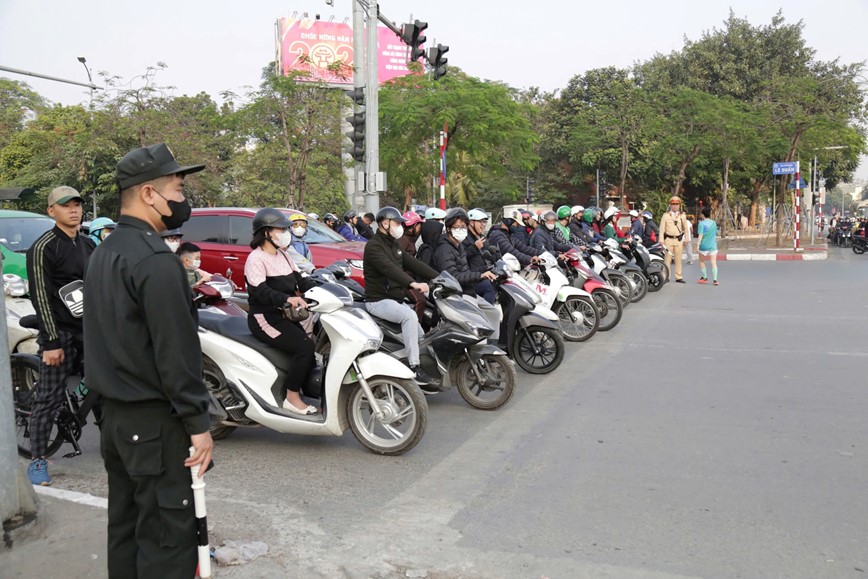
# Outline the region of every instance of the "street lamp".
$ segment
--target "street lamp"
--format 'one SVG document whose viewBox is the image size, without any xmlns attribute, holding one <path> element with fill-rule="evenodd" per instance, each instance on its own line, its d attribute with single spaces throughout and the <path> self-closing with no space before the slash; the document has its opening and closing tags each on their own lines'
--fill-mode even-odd
<svg viewBox="0 0 868 579">
<path fill-rule="evenodd" d="M 86 63 L 86 59 L 83 55 L 76 58 L 84 67 L 88 76 L 89 84 L 93 85 L 91 72 L 89 68 Z M 93 219 L 96 219 L 97 215 L 97 204 L 96 193 L 95 189 L 92 193 L 93 213 Z M 89 110 L 93 113 L 93 88 L 91 88 L 90 91 Z"/>
</svg>

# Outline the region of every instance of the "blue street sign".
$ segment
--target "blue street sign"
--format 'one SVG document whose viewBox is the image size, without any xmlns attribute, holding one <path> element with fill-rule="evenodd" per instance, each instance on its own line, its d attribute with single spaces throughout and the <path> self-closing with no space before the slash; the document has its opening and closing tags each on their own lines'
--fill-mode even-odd
<svg viewBox="0 0 868 579">
<path fill-rule="evenodd" d="M 797 162 L 779 162 L 777 163 L 773 163 L 773 175 L 777 175 L 794 174 L 797 172 Z"/>
<path fill-rule="evenodd" d="M 799 184 L 799 189 L 804 189 L 807 187 L 807 183 L 804 179 L 800 179 Z M 787 186 L 788 189 L 795 189 L 796 187 L 796 182 L 794 181 Z"/>
</svg>

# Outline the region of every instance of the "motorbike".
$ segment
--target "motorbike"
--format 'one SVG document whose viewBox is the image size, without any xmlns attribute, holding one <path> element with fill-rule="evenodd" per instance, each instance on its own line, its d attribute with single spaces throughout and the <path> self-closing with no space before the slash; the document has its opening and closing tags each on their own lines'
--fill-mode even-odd
<svg viewBox="0 0 868 579">
<path fill-rule="evenodd" d="M 612 260 L 605 257 L 606 250 L 599 244 L 592 244 L 582 255 L 586 264 L 612 286 L 623 309 L 627 307 L 631 302 L 634 291 L 634 284 L 623 273 L 614 268 L 618 260 Z"/>
<path fill-rule="evenodd" d="M 212 438 L 223 439 L 240 426 L 264 426 L 279 432 L 309 435 L 340 436 L 349 428 L 360 443 L 374 453 L 385 455 L 401 455 L 416 446 L 425 432 L 428 414 L 427 401 L 415 381 L 413 372 L 397 359 L 380 350 L 384 333 L 367 312 L 352 307 L 352 297 L 345 287 L 332 283 L 325 283 L 307 290 L 303 295 L 311 311 L 319 314 L 319 323 L 328 339 L 329 347 L 302 387 L 303 395 L 321 400 L 321 412 L 314 415 L 298 415 L 282 408 L 286 381 L 292 370 L 286 353 L 257 339 L 248 329 L 246 318 L 200 311 L 199 321 L 205 383 L 225 413 L 225 418 L 211 426 Z"/>
<path fill-rule="evenodd" d="M 539 256 L 539 264 L 531 265 L 520 272 L 523 278 L 541 298 L 544 305 L 549 308 L 558 316 L 560 328 L 567 341 L 582 342 L 591 338 L 599 328 L 601 315 L 591 294 L 580 288 L 571 285 L 566 275 L 559 269 L 557 259 L 548 251 Z M 512 266 L 516 268 L 517 259 L 510 255 L 514 261 Z"/>
<path fill-rule="evenodd" d="M 464 295 L 460 283 L 447 272 L 443 272 L 429 283 L 430 289 L 428 300 L 432 309 L 436 311 L 431 330 L 422 336 L 419 343 L 421 368 L 430 376 L 435 377 L 435 382 L 424 389 L 430 393 L 441 392 L 455 386 L 464 400 L 473 407 L 485 410 L 494 410 L 506 404 L 513 395 L 517 380 L 515 366 L 503 350 L 488 341 L 499 330 L 473 297 Z M 395 358 L 407 361 L 401 325 L 375 317 L 385 336 L 381 348 Z M 355 307 L 366 311 L 365 302 L 356 302 Z M 317 352 L 322 347 L 318 342 Z"/>
<path fill-rule="evenodd" d="M 644 299 L 648 292 L 648 281 L 642 268 L 636 264 L 631 262 L 622 248 L 624 247 L 618 243 L 615 239 L 608 239 L 604 244 L 602 248 L 602 255 L 607 258 L 610 266 L 612 266 L 624 275 L 632 284 L 631 303 L 636 303 Z M 625 243 L 624 246 L 629 246 L 629 243 Z"/>
<path fill-rule="evenodd" d="M 635 236 L 632 243 L 623 248 L 625 255 L 635 263 L 643 272 L 647 281 L 647 292 L 658 292 L 666 282 L 663 272 L 665 266 L 662 259 L 658 256 L 653 256 L 644 245 L 641 237 Z"/>
<path fill-rule="evenodd" d="M 4 274 L 3 277 L 9 354 L 20 353 L 34 355 L 38 354 L 39 346 L 37 340 L 39 331 L 34 327 L 26 327 L 21 324 L 21 320 L 26 316 L 35 315 L 35 311 L 29 297 L 29 289 L 28 282 L 16 274 Z"/>
<path fill-rule="evenodd" d="M 565 269 L 570 285 L 581 288 L 591 295 L 599 314 L 599 331 L 608 331 L 615 327 L 621 320 L 623 309 L 621 303 L 615 290 L 609 283 L 593 270 L 586 265 L 582 256 L 577 250 L 572 250 L 566 253 L 566 259 L 564 263 Z"/>
<path fill-rule="evenodd" d="M 657 262 L 661 264 L 663 268 L 662 272 L 664 279 L 664 283 L 668 283 L 670 279 L 670 272 L 669 268 L 666 264 L 665 257 L 668 254 L 670 262 L 675 259 L 673 255 L 661 242 L 658 242 L 647 248 L 652 262 Z"/>
<path fill-rule="evenodd" d="M 851 249 L 855 254 L 860 255 L 864 254 L 868 248 L 868 238 L 860 235 L 853 236 Z"/>
<path fill-rule="evenodd" d="M 210 281 L 193 288 L 193 300 L 200 312 L 208 312 L 222 315 L 241 316 L 247 316 L 247 314 L 236 302 L 232 301 L 234 295 L 235 287 L 232 281 L 219 275 L 213 275 Z"/>
<path fill-rule="evenodd" d="M 528 373 L 541 374 L 549 373 L 559 367 L 564 358 L 565 350 L 563 335 L 558 323 L 558 315 L 543 305 L 541 297 L 526 281 L 515 274 L 521 268 L 514 256 L 508 255 L 496 263 L 494 270 L 498 277 L 494 284 L 503 313 L 498 343 L 520 367 Z M 515 262 L 511 264 L 506 260 L 511 257 Z"/>
</svg>

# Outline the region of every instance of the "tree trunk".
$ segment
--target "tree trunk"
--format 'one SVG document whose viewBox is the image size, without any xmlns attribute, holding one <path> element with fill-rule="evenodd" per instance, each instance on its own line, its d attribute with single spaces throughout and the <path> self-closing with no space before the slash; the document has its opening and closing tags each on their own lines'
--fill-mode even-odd
<svg viewBox="0 0 868 579">
<path fill-rule="evenodd" d="M 404 194 L 404 212 L 409 211 L 412 198 L 413 190 L 410 186 L 405 187 Z"/>
<path fill-rule="evenodd" d="M 686 178 L 686 170 L 693 161 L 698 155 L 700 151 L 700 145 L 696 144 L 687 156 L 682 162 L 679 168 L 679 172 L 673 186 L 672 193 L 673 196 L 678 196 L 683 182 Z"/>
<path fill-rule="evenodd" d="M 729 215 L 728 206 L 728 180 L 730 164 L 730 160 L 728 156 L 724 160 L 724 168 L 722 190 L 722 201 L 723 223 L 721 231 L 721 237 L 725 238 L 728 222 Z"/>
<path fill-rule="evenodd" d="M 289 139 L 288 123 L 287 122 L 285 109 L 282 102 L 279 106 L 278 113 L 281 123 L 282 131 L 281 135 L 286 151 L 287 166 L 289 170 L 289 182 L 287 183 L 288 207 L 293 207 L 295 204 L 294 187 L 294 183 L 297 176 L 292 158 L 292 146 Z"/>
<path fill-rule="evenodd" d="M 749 226 L 758 226 L 758 198 L 763 186 L 764 180 L 754 180 L 752 183 L 751 199 L 749 221 Z"/>
<path fill-rule="evenodd" d="M 629 145 L 627 141 L 623 141 L 622 144 L 620 174 L 620 181 L 619 190 L 621 197 L 621 206 L 627 209 L 627 203 L 625 186 L 629 156 Z"/>
</svg>

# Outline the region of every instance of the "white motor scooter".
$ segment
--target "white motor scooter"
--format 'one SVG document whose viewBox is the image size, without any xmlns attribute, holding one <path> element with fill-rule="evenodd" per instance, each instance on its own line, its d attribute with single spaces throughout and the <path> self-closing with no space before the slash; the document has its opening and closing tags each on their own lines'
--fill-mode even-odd
<svg viewBox="0 0 868 579">
<path fill-rule="evenodd" d="M 239 426 L 265 426 L 279 432 L 312 435 L 341 436 L 349 427 L 360 442 L 373 452 L 386 455 L 399 455 L 413 448 L 423 436 L 427 422 L 427 403 L 409 368 L 386 353 L 378 352 L 383 338 L 382 330 L 366 312 L 351 307 L 352 299 L 349 289 L 334 283 L 327 283 L 308 290 L 304 295 L 311 310 L 320 314 L 319 321 L 327 333 L 331 346 L 324 359 L 324 372 L 318 365 L 302 388 L 303 395 L 321 400 L 321 413 L 308 416 L 291 413 L 281 407 L 285 397 L 285 386 L 291 371 L 287 354 L 257 339 L 248 329 L 246 317 L 232 316 L 201 312 L 199 320 L 205 382 L 226 413 L 227 417 L 212 426 L 211 433 L 215 439 L 225 438 Z"/>
<path fill-rule="evenodd" d="M 580 342 L 588 340 L 598 329 L 600 316 L 591 294 L 583 290 L 572 286 L 564 273 L 560 271 L 556 258 L 550 252 L 544 252 L 539 258 L 539 265 L 531 265 L 521 271 L 521 275 L 540 296 L 544 305 L 558 315 L 560 326 L 566 340 Z M 517 259 L 509 255 L 514 260 L 513 267 L 517 265 Z"/>
<path fill-rule="evenodd" d="M 32 303 L 28 297 L 29 289 L 27 281 L 15 274 L 3 274 L 3 280 L 5 299 L 7 329 L 9 354 L 19 353 L 37 355 L 40 347 L 37 342 L 38 330 L 21 326 L 20 321 L 26 316 L 36 316 Z"/>
</svg>

